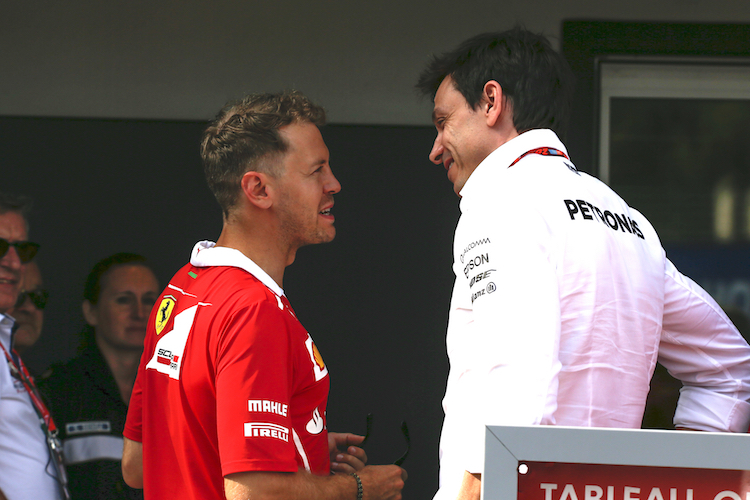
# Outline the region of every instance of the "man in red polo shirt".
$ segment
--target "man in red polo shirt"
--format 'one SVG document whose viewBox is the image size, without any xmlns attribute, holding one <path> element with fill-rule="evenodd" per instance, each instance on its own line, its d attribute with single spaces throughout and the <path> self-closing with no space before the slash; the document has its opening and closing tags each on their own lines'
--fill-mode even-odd
<svg viewBox="0 0 750 500">
<path fill-rule="evenodd" d="M 334 238 L 333 195 L 342 188 L 329 167 L 329 153 L 318 128 L 324 124 L 325 112 L 297 92 L 253 95 L 224 108 L 204 134 L 201 150 L 207 181 L 223 210 L 223 230 L 216 243 L 204 241 L 195 245 L 189 264 L 179 270 L 159 298 L 149 320 L 145 347 L 126 422 L 123 474 L 129 485 L 143 488 L 147 498 L 168 498 L 177 494 L 186 499 L 222 498 L 345 499 L 399 499 L 407 474 L 398 466 L 364 466 L 365 452 L 355 446 L 364 438 L 348 434 L 328 434 L 326 424 L 326 408 L 329 386 L 328 370 L 312 339 L 297 318 L 283 292 L 283 274 L 301 246 L 329 242 Z"/>
</svg>

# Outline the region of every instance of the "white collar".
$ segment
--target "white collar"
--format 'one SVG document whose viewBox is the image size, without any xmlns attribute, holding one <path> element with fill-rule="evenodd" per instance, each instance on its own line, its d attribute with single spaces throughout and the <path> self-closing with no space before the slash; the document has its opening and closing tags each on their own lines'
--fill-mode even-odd
<svg viewBox="0 0 750 500">
<path fill-rule="evenodd" d="M 472 192 L 481 188 L 487 181 L 486 175 L 497 174 L 496 170 L 505 170 L 520 156 L 533 149 L 541 147 L 548 147 L 557 149 L 567 154 L 567 150 L 555 133 L 548 129 L 532 129 L 517 136 L 500 146 L 485 158 L 470 175 L 459 194 L 463 197 L 471 197 Z"/>
<path fill-rule="evenodd" d="M 10 353 L 11 350 L 12 336 L 12 329 L 15 322 L 14 318 L 4 313 L 0 313 L 0 341 Z"/>
<path fill-rule="evenodd" d="M 237 249 L 226 247 L 216 247 L 216 243 L 211 241 L 199 241 L 194 247 L 191 256 L 190 263 L 196 267 L 224 266 L 228 266 L 240 268 L 253 275 L 267 287 L 279 296 L 283 296 L 285 291 L 261 268 L 254 262 Z"/>
</svg>

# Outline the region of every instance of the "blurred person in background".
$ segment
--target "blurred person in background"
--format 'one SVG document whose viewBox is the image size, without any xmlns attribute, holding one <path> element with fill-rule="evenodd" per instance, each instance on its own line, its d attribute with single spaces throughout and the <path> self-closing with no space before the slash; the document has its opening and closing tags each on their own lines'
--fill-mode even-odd
<svg viewBox="0 0 750 500">
<path fill-rule="evenodd" d="M 147 320 L 160 290 L 156 276 L 143 256 L 131 253 L 118 253 L 102 260 L 93 267 L 86 281 L 82 309 L 87 324 L 83 332 L 80 353 L 69 362 L 53 366 L 39 385 L 50 402 L 50 408 L 57 422 L 63 442 L 70 480 L 70 488 L 74 499 L 125 499 L 142 498 L 142 491 L 130 488 L 124 483 L 121 473 L 123 441 L 122 435 L 129 401 L 143 346 Z"/>
<path fill-rule="evenodd" d="M 37 342 L 41 335 L 44 318 L 44 312 L 48 299 L 48 292 L 43 287 L 42 276 L 38 265 L 34 260 L 26 264 L 22 277 L 22 288 L 14 307 L 8 314 L 14 317 L 18 326 L 14 338 L 14 347 L 19 354 L 23 354 Z"/>
<path fill-rule="evenodd" d="M 65 471 L 60 452 L 60 443 L 56 436 L 56 427 L 36 388 L 34 380 L 30 375 L 17 351 L 13 347 L 17 326 L 15 319 L 9 312 L 16 304 L 22 287 L 22 279 L 25 269 L 35 256 L 39 248 L 38 244 L 28 240 L 28 226 L 27 215 L 32 202 L 26 197 L 0 192 L 0 350 L 6 362 L 0 373 L 0 499 L 21 500 L 49 500 L 68 497 L 65 485 Z"/>
</svg>

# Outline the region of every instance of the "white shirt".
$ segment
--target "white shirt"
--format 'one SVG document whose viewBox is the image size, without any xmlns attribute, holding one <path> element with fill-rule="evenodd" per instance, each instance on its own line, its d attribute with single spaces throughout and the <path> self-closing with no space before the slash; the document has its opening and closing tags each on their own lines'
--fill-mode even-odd
<svg viewBox="0 0 750 500">
<path fill-rule="evenodd" d="M 669 261 L 651 224 L 598 179 L 579 171 L 564 157 L 529 154 L 509 168 L 518 157 L 535 148 L 550 147 L 565 152 L 564 146 L 551 130 L 533 130 L 516 137 L 493 152 L 473 172 L 461 192 L 461 215 L 454 239 L 454 285 L 447 336 L 450 371 L 443 405 L 445 414 L 440 446 L 440 489 L 435 499 L 455 499 L 464 471 L 482 473 L 485 425 L 551 425 L 640 428 L 652 373 L 658 358 L 683 385 L 674 424 L 700 430 L 746 432 L 750 419 L 750 348 L 715 302 L 698 285 L 679 273 Z"/>
<path fill-rule="evenodd" d="M 28 394 L 20 382 L 16 382 L 11 373 L 4 353 L 0 352 L 3 362 L 0 366 L 0 489 L 9 500 L 43 500 L 60 498 L 54 467 L 51 461 L 44 434 Z M 0 313 L 0 341 L 7 351 L 11 353 L 11 331 L 14 321 L 11 317 Z"/>
</svg>

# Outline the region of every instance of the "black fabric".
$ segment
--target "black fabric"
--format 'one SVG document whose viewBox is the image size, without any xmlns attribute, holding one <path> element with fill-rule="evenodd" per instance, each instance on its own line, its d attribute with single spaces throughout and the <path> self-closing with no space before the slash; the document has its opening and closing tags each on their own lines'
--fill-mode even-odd
<svg viewBox="0 0 750 500">
<path fill-rule="evenodd" d="M 105 421 L 111 423 L 108 432 L 101 431 L 75 435 L 75 438 L 96 435 L 105 435 L 122 437 L 128 407 L 122 400 L 114 378 L 97 346 L 92 342 L 77 356 L 66 363 L 54 365 L 38 382 L 39 389 L 45 397 L 60 434 L 63 443 L 68 439 L 67 424 L 77 422 Z M 136 490 L 127 486 L 122 477 L 120 460 L 102 459 L 67 466 L 71 495 L 74 500 L 94 500 L 143 499 L 142 490 Z"/>
</svg>

